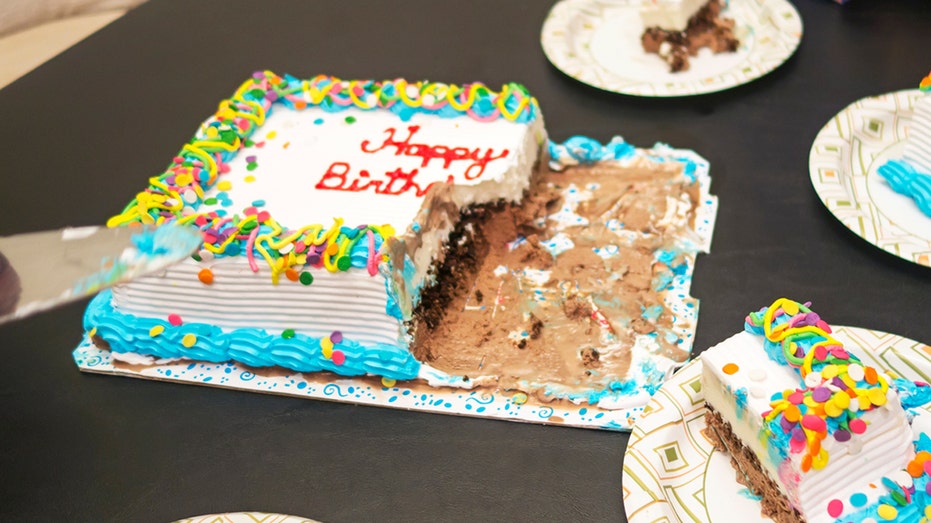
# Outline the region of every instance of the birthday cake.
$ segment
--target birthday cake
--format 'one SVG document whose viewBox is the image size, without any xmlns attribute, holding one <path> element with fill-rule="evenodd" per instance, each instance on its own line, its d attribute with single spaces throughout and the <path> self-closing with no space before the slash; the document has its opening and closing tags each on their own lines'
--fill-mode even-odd
<svg viewBox="0 0 931 523">
<path fill-rule="evenodd" d="M 702 353 L 702 386 L 707 408 L 707 435 L 719 449 L 729 453 L 739 479 L 761 497 L 763 513 L 778 522 L 819 522 L 920 521 L 931 498 L 925 490 L 931 465 L 928 438 L 919 438 L 917 451 L 906 408 L 923 403 L 927 397 L 928 385 L 895 380 L 865 363 L 832 336 L 830 327 L 806 305 L 783 298 L 747 317 L 744 331 Z"/>
<path fill-rule="evenodd" d="M 640 6 L 640 14 L 645 30 L 641 37 L 641 41 L 644 51 L 656 54 L 668 64 L 671 72 L 687 71 L 690 67 L 689 58 L 697 55 L 700 49 L 708 47 L 713 53 L 732 52 L 736 51 L 740 43 L 734 32 L 734 20 L 721 16 L 721 11 L 726 5 L 726 0 L 647 0 Z"/>
<path fill-rule="evenodd" d="M 507 390 L 551 401 L 562 400 L 613 409 L 642 406 L 671 370 L 688 356 L 697 307 L 687 295 L 695 255 L 710 243 L 710 229 L 696 234 L 696 215 L 714 205 L 708 192 L 707 163 L 696 155 L 662 146 L 640 151 L 618 139 L 605 146 L 584 137 L 553 145 L 547 141 L 538 103 L 523 87 L 511 83 L 496 92 L 478 83 L 464 86 L 409 81 L 348 81 L 322 76 L 307 80 L 265 72 L 255 74 L 203 124 L 166 169 L 107 225 L 180 223 L 201 229 L 205 241 L 197 255 L 163 272 L 99 294 L 89 305 L 84 322 L 88 338 L 121 370 L 189 361 L 235 364 L 251 370 L 274 368 L 297 373 L 380 379 L 385 388 L 404 381 L 433 388 Z"/>
<path fill-rule="evenodd" d="M 908 127 L 903 154 L 901 158 L 889 160 L 878 169 L 878 173 L 883 176 L 894 190 L 913 199 L 921 211 L 931 217 L 931 93 L 931 73 L 922 79 L 919 85 L 920 95 L 914 102 L 911 120 Z"/>
</svg>

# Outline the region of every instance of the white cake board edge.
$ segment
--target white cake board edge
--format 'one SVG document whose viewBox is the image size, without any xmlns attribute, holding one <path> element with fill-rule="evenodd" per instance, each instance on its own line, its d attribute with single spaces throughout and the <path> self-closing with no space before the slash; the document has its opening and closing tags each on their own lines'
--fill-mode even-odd
<svg viewBox="0 0 931 523">
<path fill-rule="evenodd" d="M 101 350 L 85 339 L 72 354 L 80 370 L 84 372 L 129 377 L 330 401 L 435 413 L 597 429 L 628 431 L 639 411 L 622 410 L 614 411 L 560 401 L 551 406 L 538 403 L 531 399 L 522 404 L 514 403 L 514 393 L 493 393 L 486 390 L 465 390 L 432 388 L 420 383 L 400 382 L 390 388 L 381 386 L 376 378 L 336 378 L 330 374 L 308 374 L 280 369 L 269 369 L 269 375 L 255 374 L 263 369 L 248 368 L 236 363 L 214 363 L 183 361 L 143 366 L 115 365 L 108 351 Z"/>
</svg>

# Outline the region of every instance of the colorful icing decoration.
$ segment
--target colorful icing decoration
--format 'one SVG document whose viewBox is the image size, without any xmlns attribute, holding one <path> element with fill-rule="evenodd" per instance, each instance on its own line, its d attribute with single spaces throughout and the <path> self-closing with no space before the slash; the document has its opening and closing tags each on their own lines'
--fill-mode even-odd
<svg viewBox="0 0 931 523">
<path fill-rule="evenodd" d="M 922 433 L 915 443 L 916 455 L 908 464 L 906 470 L 897 471 L 885 476 L 874 482 L 861 492 L 855 492 L 850 495 L 846 504 L 842 498 L 831 500 L 826 507 L 827 514 L 839 523 L 853 522 L 862 523 L 885 521 L 912 522 L 925 522 L 931 519 L 931 438 Z"/>
<path fill-rule="evenodd" d="M 828 435 L 839 441 L 848 441 L 852 434 L 861 434 L 868 428 L 861 418 L 862 414 L 886 404 L 889 387 L 887 379 L 874 368 L 866 365 L 844 349 L 842 344 L 831 336 L 830 327 L 805 305 L 783 298 L 760 312 L 750 314 L 746 320 L 747 331 L 766 336 L 765 350 L 774 361 L 782 361 L 799 370 L 802 380 L 799 388 L 776 393 L 770 403 L 772 410 L 764 414 L 764 431 L 767 437 L 781 442 L 787 438 L 789 452 L 795 454 L 802 453 L 801 470 L 823 469 L 830 459 L 828 453 L 820 444 Z M 771 447 L 780 448 L 775 442 Z"/>
<path fill-rule="evenodd" d="M 931 91 L 931 72 L 929 74 L 922 78 L 919 83 L 919 89 L 923 92 L 927 92 Z"/>
<path fill-rule="evenodd" d="M 233 188 L 229 181 L 220 179 L 229 169 L 228 162 L 247 146 L 262 147 L 264 142 L 253 143 L 250 138 L 263 123 L 273 104 L 280 104 L 295 110 L 316 106 L 327 112 L 336 112 L 352 107 L 364 110 L 388 110 L 407 122 L 417 112 L 448 117 L 468 116 L 478 121 L 492 121 L 501 118 L 520 123 L 530 122 L 540 114 L 538 104 L 524 87 L 513 83 L 494 91 L 479 82 L 462 86 L 430 82 L 384 81 L 346 81 L 322 75 L 306 81 L 265 71 L 256 73 L 242 85 L 230 99 L 222 101 L 215 115 L 207 120 L 194 138 L 183 147 L 163 174 L 150 179 L 150 186 L 138 194 L 121 212 L 106 222 L 111 227 L 140 223 L 159 225 L 170 222 L 196 225 L 203 233 L 205 251 L 214 257 L 246 255 L 252 270 L 257 273 L 256 254 L 264 259 L 271 269 L 273 282 L 277 284 L 280 274 L 293 267 L 322 267 L 331 272 L 344 271 L 354 268 L 366 268 L 372 276 L 376 274 L 381 244 L 396 233 L 391 227 L 374 224 L 344 226 L 342 218 L 334 218 L 333 225 L 312 224 L 293 229 L 282 226 L 255 201 L 251 212 L 227 216 L 224 210 L 199 212 L 200 206 L 210 200 L 226 207 L 232 204 L 225 192 Z M 246 158 L 249 172 L 258 168 L 257 154 Z M 216 198 L 205 199 L 206 191 L 215 186 L 220 192 Z M 345 119 L 347 125 L 356 119 L 350 116 Z"/>
</svg>

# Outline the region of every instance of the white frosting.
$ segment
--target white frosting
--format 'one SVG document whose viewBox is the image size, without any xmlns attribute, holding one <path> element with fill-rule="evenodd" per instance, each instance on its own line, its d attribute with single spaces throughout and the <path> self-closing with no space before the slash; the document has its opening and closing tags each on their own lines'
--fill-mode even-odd
<svg viewBox="0 0 931 523">
<path fill-rule="evenodd" d="M 709 1 L 707 0 L 645 0 L 640 7 L 640 16 L 645 28 L 657 26 L 665 30 L 674 31 L 681 31 L 686 29 L 689 19 Z"/>
<path fill-rule="evenodd" d="M 915 102 L 911 122 L 908 128 L 905 148 L 903 157 L 916 171 L 926 174 L 931 174 L 931 95 L 924 95 Z"/>
<path fill-rule="evenodd" d="M 169 314 L 177 314 L 187 323 L 205 323 L 228 329 L 248 326 L 278 333 L 288 328 L 319 338 L 339 329 L 348 338 L 364 343 L 399 343 L 399 322 L 385 313 L 387 300 L 384 275 L 378 274 L 373 277 L 363 270 L 332 273 L 324 269 L 309 269 L 314 277 L 313 285 L 307 286 L 284 279 L 276 286 L 271 284 L 270 269 L 262 262 L 259 273 L 253 273 L 243 257 L 231 257 L 200 263 L 190 260 L 171 267 L 161 275 L 142 277 L 130 284 L 114 287 L 112 302 L 117 311 L 144 317 L 165 317 Z M 209 286 L 198 280 L 198 271 L 208 266 L 214 275 L 214 282 Z"/>
<path fill-rule="evenodd" d="M 763 337 L 742 332 L 702 353 L 702 388 L 706 402 L 718 412 L 744 444 L 756 454 L 764 470 L 809 523 L 825 523 L 835 521 L 827 513 L 828 502 L 846 492 L 867 490 L 862 486 L 903 468 L 914 455 L 911 430 L 897 396 L 890 390 L 887 403 L 881 408 L 864 413 L 861 417 L 868 425 L 867 431 L 842 444 L 829 435 L 821 445 L 829 454 L 829 461 L 825 469 L 802 472 L 800 466 L 802 454 L 790 454 L 790 462 L 782 464 L 783 474 L 779 474 L 778 465 L 771 462 L 765 439 L 761 440 L 762 414 L 770 410 L 770 398 L 774 393 L 789 389 L 795 390 L 801 386 L 801 379 L 797 370 L 787 365 L 780 365 L 770 360 L 763 348 Z M 747 411 L 738 412 L 733 392 L 742 388 L 747 390 Z M 728 363 L 735 363 L 740 370 L 730 376 L 721 370 Z M 788 475 L 799 478 L 797 482 L 782 480 Z"/>
<path fill-rule="evenodd" d="M 252 272 L 244 255 L 200 261 L 189 259 L 156 276 L 150 276 L 112 290 L 115 310 L 145 317 L 162 317 L 177 313 L 186 322 L 202 322 L 229 330 L 245 326 L 276 332 L 286 329 L 318 337 L 339 329 L 346 338 L 363 343 L 407 344 L 405 323 L 387 312 L 389 287 L 406 315 L 411 310 L 435 260 L 439 256 L 458 215 L 437 221 L 435 229 L 414 222 L 431 214 L 413 186 L 399 194 L 377 194 L 373 188 L 356 192 L 316 188 L 322 179 L 325 187 L 347 186 L 367 172 L 370 180 L 388 184 L 387 174 L 399 169 L 406 173 L 417 172 L 412 179 L 423 192 L 432 182 L 444 182 L 451 176 L 455 184 L 451 198 L 460 205 L 505 199 L 518 201 L 529 184 L 529 175 L 545 139 L 542 117 L 526 125 L 502 119 L 483 123 L 468 117 L 445 118 L 417 113 L 407 123 L 389 111 L 364 111 L 352 108 L 331 114 L 313 106 L 297 112 L 277 105 L 251 139 L 264 145 L 242 149 L 229 163 L 230 171 L 219 178 L 232 186 L 218 183 L 206 193 L 206 198 L 221 197 L 217 204 L 203 205 L 196 211 L 222 210 L 243 216 L 243 210 L 262 200 L 259 211 L 267 210 L 282 227 L 292 229 L 316 223 L 328 229 L 339 216 L 349 228 L 364 224 L 392 224 L 401 241 L 421 246 L 413 253 L 414 275 L 408 276 L 412 289 L 399 289 L 397 275 L 384 263 L 373 277 L 364 268 L 332 273 L 324 269 L 306 268 L 315 278 L 309 287 L 281 277 L 278 285 L 272 285 L 270 270 L 263 258 L 256 256 L 259 272 Z M 487 163 L 483 170 L 472 160 L 452 160 L 447 167 L 441 157 L 427 161 L 401 153 L 395 145 L 381 148 L 393 127 L 395 141 L 403 142 L 410 135 L 409 145 L 460 147 L 476 152 L 476 157 L 503 156 Z M 212 285 L 201 284 L 196 275 L 205 267 L 215 275 Z M 323 179 L 328 171 L 344 172 L 340 163 L 348 164 L 345 180 L 335 176 Z M 396 182 L 391 189 L 399 193 L 403 183 Z M 257 164 L 251 171 L 249 159 Z"/>
<path fill-rule="evenodd" d="M 387 110 L 364 111 L 355 107 L 331 114 L 317 107 L 296 111 L 276 106 L 252 139 L 265 145 L 243 149 L 229 164 L 231 171 L 220 178 L 232 183 L 232 189 L 225 191 L 234 204 L 226 209 L 238 211 L 250 206 L 253 201 L 264 200 L 266 209 L 283 226 L 292 228 L 318 223 L 329 226 L 334 217 L 343 217 L 347 226 L 391 224 L 400 235 L 412 224 L 424 198 L 412 187 L 401 194 L 377 194 L 374 187 L 358 192 L 315 188 L 322 182 L 325 187 L 340 187 L 342 179 L 334 173 L 324 180 L 326 172 L 345 173 L 345 187 L 358 179 L 361 187 L 366 184 L 363 172 L 367 172 L 370 181 L 388 185 L 387 173 L 400 169 L 405 173 L 417 172 L 412 181 L 423 191 L 433 182 L 444 182 L 451 176 L 457 185 L 478 186 L 477 194 L 460 190 L 462 203 L 502 198 L 518 201 L 530 182 L 527 173 L 536 159 L 536 141 L 542 137 L 542 119 L 537 118 L 532 125 L 515 123 L 502 118 L 489 122 L 480 122 L 468 117 L 447 118 L 419 113 L 406 122 Z M 488 162 L 483 169 L 471 160 L 454 160 L 446 167 L 442 158 L 430 159 L 425 167 L 421 157 L 398 154 L 398 147 L 388 146 L 371 153 L 364 152 L 362 144 L 367 141 L 366 150 L 378 150 L 391 135 L 388 129 L 395 129 L 392 141 L 403 142 L 410 136 L 409 145 L 443 146 L 478 151 L 478 157 L 507 155 Z M 219 203 L 199 207 L 201 212 L 225 208 Z M 257 165 L 254 170 L 248 170 L 248 159 L 254 155 Z M 216 185 L 207 192 L 208 198 L 223 191 Z M 400 189 L 404 184 L 398 181 L 393 188 Z M 419 128 L 411 134 L 411 126 Z M 255 181 L 244 181 L 251 176 Z M 347 118 L 356 120 L 347 124 Z"/>
</svg>

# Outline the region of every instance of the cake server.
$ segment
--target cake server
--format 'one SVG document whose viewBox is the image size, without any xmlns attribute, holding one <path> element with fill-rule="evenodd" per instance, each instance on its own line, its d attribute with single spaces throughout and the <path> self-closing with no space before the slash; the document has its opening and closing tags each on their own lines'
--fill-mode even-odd
<svg viewBox="0 0 931 523">
<path fill-rule="evenodd" d="M 112 285 L 128 281 L 133 278 L 163 269 L 191 255 L 203 242 L 199 229 L 173 225 L 165 225 L 157 227 L 128 227 L 112 228 L 89 226 L 0 237 L 0 323 L 20 318 L 97 292 Z"/>
</svg>

